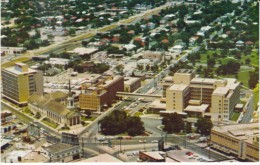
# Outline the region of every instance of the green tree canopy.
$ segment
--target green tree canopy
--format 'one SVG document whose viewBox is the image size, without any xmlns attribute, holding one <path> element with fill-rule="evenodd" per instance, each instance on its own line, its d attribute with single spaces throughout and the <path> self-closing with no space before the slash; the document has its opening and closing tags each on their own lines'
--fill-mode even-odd
<svg viewBox="0 0 260 165">
<path fill-rule="evenodd" d="M 168 133 L 177 133 L 184 129 L 184 122 L 181 116 L 176 113 L 172 113 L 174 114 L 170 114 L 166 116 L 162 119 L 162 123 L 164 126 L 163 132 L 164 131 Z"/>
<path fill-rule="evenodd" d="M 145 130 L 143 123 L 139 117 L 133 116 L 135 117 L 127 116 L 126 112 L 117 110 L 116 110 L 111 113 L 111 114 L 100 121 L 101 127 L 101 132 L 106 135 L 115 135 L 127 132 L 130 136 L 134 136 L 142 134 Z"/>
<path fill-rule="evenodd" d="M 197 127 L 196 132 L 202 134 L 202 135 L 206 135 L 206 136 L 210 135 L 212 127 L 213 127 L 213 123 L 212 122 L 209 118 L 205 117 L 204 118 L 200 118 L 197 120 L 196 127 Z"/>
</svg>

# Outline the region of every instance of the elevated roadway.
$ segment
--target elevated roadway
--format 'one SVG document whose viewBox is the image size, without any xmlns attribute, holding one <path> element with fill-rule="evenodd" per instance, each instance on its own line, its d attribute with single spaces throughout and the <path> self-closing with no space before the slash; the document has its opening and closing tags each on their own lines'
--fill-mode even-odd
<svg viewBox="0 0 260 165">
<path fill-rule="evenodd" d="M 117 92 L 116 96 L 120 97 L 124 97 L 137 98 L 151 99 L 155 99 L 162 98 L 162 95 L 145 94 L 135 93 L 121 92 Z"/>
</svg>

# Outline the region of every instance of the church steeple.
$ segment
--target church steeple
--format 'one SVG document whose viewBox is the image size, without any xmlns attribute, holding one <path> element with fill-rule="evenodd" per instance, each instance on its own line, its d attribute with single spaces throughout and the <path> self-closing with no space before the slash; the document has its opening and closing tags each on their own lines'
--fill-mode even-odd
<svg viewBox="0 0 260 165">
<path fill-rule="evenodd" d="M 71 83 L 69 79 L 69 91 L 67 99 L 67 108 L 70 109 L 75 108 L 74 105 L 74 97 L 72 92 L 71 91 Z"/>
</svg>

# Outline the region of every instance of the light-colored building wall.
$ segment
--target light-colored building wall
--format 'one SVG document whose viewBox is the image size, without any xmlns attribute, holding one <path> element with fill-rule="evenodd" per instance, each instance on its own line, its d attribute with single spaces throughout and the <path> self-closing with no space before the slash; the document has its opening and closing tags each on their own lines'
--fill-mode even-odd
<svg viewBox="0 0 260 165">
<path fill-rule="evenodd" d="M 231 154 L 241 159 L 245 160 L 254 161 L 254 162 L 259 161 L 259 141 L 255 140 L 255 139 L 259 138 L 259 124 L 257 123 L 252 123 L 248 124 L 239 124 L 235 125 L 219 126 L 213 127 L 210 138 L 211 140 L 211 147 L 218 149 L 228 154 Z"/>
<path fill-rule="evenodd" d="M 17 104 L 26 104 L 29 97 L 35 92 L 42 94 L 43 94 L 43 79 L 42 72 L 38 71 L 28 68 L 28 65 L 21 63 L 16 63 L 15 66 L 10 67 L 8 68 L 4 68 L 2 71 L 2 76 L 3 92 L 3 96 Z"/>
<path fill-rule="evenodd" d="M 237 103 L 239 103 L 240 95 L 240 83 L 235 79 L 215 79 L 203 78 L 195 77 L 195 72 L 192 70 L 184 69 L 180 69 L 174 74 L 173 81 L 173 85 L 167 87 L 166 92 L 166 111 L 176 111 L 180 112 L 184 110 L 188 104 L 189 100 L 197 102 L 200 102 L 200 104 L 205 104 L 209 105 L 209 109 L 207 109 L 207 115 L 211 116 L 212 121 L 228 121 L 230 118 Z"/>
<path fill-rule="evenodd" d="M 132 77 L 125 77 L 124 80 L 124 92 L 133 92 L 139 88 L 140 86 L 141 88 L 141 80 L 140 78 Z"/>
<path fill-rule="evenodd" d="M 188 85 L 189 85 L 191 81 L 195 76 L 195 71 L 190 69 L 181 69 L 177 71 L 174 75 L 173 80 L 175 84 L 179 84 L 182 83 Z"/>
<path fill-rule="evenodd" d="M 188 85 L 182 84 L 174 84 L 169 88 L 167 89 L 166 94 L 166 110 L 169 111 L 182 112 L 187 105 L 189 96 L 189 90 Z"/>
</svg>

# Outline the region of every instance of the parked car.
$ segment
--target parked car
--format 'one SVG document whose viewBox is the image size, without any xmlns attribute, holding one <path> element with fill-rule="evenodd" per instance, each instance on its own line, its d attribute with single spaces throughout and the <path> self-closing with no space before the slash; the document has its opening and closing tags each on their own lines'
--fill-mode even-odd
<svg viewBox="0 0 260 165">
<path fill-rule="evenodd" d="M 158 143 L 158 140 L 153 140 L 150 142 L 154 143 Z"/>
</svg>

